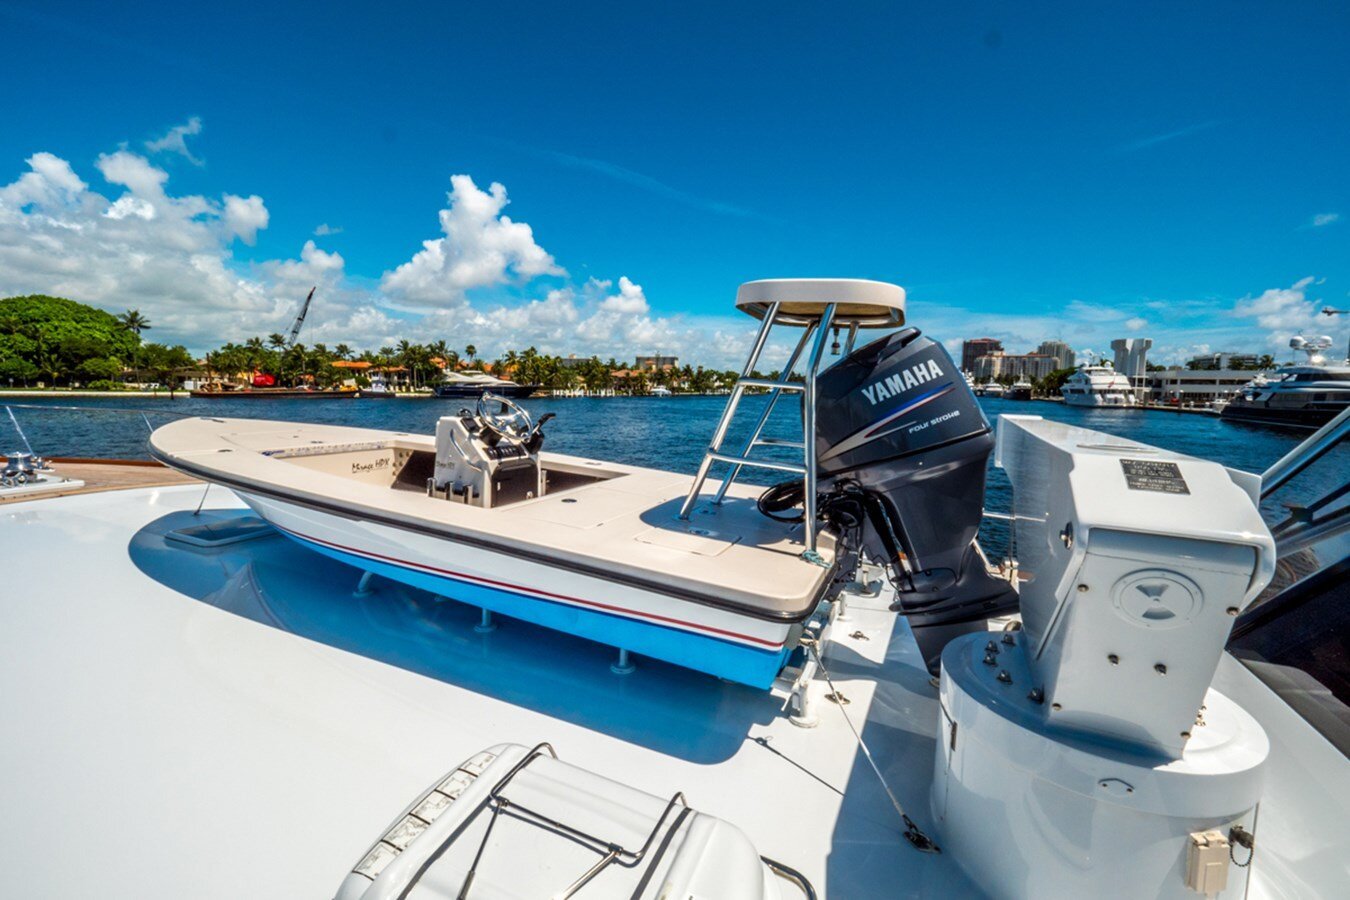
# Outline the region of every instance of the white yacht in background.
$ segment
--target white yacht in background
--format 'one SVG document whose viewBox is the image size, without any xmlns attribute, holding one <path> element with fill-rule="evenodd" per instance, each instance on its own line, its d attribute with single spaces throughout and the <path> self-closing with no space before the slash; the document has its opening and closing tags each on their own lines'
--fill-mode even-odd
<svg viewBox="0 0 1350 900">
<path fill-rule="evenodd" d="M 974 386 L 974 393 L 978 396 L 983 397 L 1002 398 L 1005 393 L 1005 387 L 1000 383 L 992 380 L 985 383 Z"/>
<path fill-rule="evenodd" d="M 1065 403 L 1070 405 L 1100 407 L 1133 407 L 1139 404 L 1129 378 L 1115 370 L 1111 364 L 1104 362 L 1080 366 L 1061 386 L 1060 391 Z"/>
<path fill-rule="evenodd" d="M 1350 710 L 1344 654 L 1350 538 L 1344 457 L 1348 411 L 1260 475 L 1035 416 L 1002 416 L 996 436 L 943 347 L 904 324 L 904 292 L 896 286 L 849 280 L 785 280 L 744 284 L 736 305 L 762 321 L 752 351 L 695 476 L 542 452 L 542 432 L 517 405 L 486 397 L 474 412 L 440 417 L 432 435 L 210 417 L 184 418 L 153 433 L 154 456 L 202 482 L 7 502 L 0 485 L 0 546 L 10 563 L 0 601 L 4 876 L 12 897 L 484 900 L 488 898 L 974 898 L 1143 897 L 1263 900 L 1339 896 L 1350 881 Z M 1013 486 L 1016 560 L 978 543 L 989 457 Z M 798 329 L 796 348 L 779 381 L 751 376 L 775 326 Z M 762 437 L 778 399 L 801 394 L 801 441 Z M 752 428 L 728 446 L 745 389 L 768 390 Z M 767 491 L 735 481 L 752 465 L 792 477 Z M 1260 512 L 1302 483 L 1298 509 L 1267 523 Z M 835 325 L 850 335 L 842 359 L 821 366 Z M 25 564 L 67 551 L 79 565 Z M 854 347 L 861 328 L 887 329 L 879 339 Z"/>
<path fill-rule="evenodd" d="M 1350 358 L 1333 364 L 1324 354 L 1333 346 L 1332 338 L 1325 336 L 1310 339 L 1299 336 L 1290 340 L 1290 348 L 1307 354 L 1306 362 L 1279 368 L 1274 379 L 1259 377 L 1247 385 L 1226 404 L 1222 412 L 1223 417 L 1230 420 L 1302 428 L 1319 428 L 1350 405 Z"/>
<path fill-rule="evenodd" d="M 434 395 L 439 398 L 462 399 L 475 399 L 489 392 L 508 398 L 517 398 L 528 397 L 540 389 L 540 385 L 522 385 L 513 381 L 500 378 L 478 370 L 466 370 L 462 371 L 446 371 L 441 381 L 434 385 Z"/>
</svg>

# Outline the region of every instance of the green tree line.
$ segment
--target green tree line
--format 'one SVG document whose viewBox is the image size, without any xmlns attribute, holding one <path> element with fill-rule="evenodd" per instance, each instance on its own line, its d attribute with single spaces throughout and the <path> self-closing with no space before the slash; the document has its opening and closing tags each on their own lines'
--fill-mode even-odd
<svg viewBox="0 0 1350 900">
<path fill-rule="evenodd" d="M 442 339 L 420 344 L 404 340 L 395 345 L 359 352 L 346 344 L 290 344 L 279 332 L 228 343 L 207 353 L 199 363 L 184 347 L 145 341 L 142 334 L 154 326 L 138 309 L 117 315 L 67 299 L 42 295 L 0 298 L 0 386 L 75 386 L 112 389 L 131 383 L 153 382 L 169 387 L 191 375 L 225 380 L 257 372 L 272 374 L 280 385 L 311 384 L 326 388 L 354 378 L 363 387 L 369 380 L 365 370 L 334 365 L 346 361 L 365 361 L 372 369 L 405 370 L 407 385 L 415 390 L 429 387 L 442 378 L 442 370 L 483 367 L 499 376 L 549 389 L 620 390 L 643 394 L 660 385 L 674 391 L 709 392 L 733 384 L 738 373 L 689 366 L 635 373 L 636 365 L 610 358 L 566 359 L 530 348 L 508 351 L 490 361 L 479 359 L 477 347 L 468 343 L 461 352 Z"/>
<path fill-rule="evenodd" d="M 141 333 L 151 325 L 136 309 L 119 316 L 67 299 L 40 294 L 0 299 L 0 384 L 7 386 L 28 386 L 39 383 L 49 386 L 81 384 L 90 387 L 114 387 L 135 376 L 141 381 L 171 383 L 177 370 L 193 365 L 193 359 L 184 347 L 142 341 Z"/>
</svg>

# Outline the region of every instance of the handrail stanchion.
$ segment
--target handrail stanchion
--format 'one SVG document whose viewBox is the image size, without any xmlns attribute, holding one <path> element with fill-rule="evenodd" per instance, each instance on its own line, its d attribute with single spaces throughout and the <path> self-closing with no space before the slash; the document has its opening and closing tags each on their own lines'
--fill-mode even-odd
<svg viewBox="0 0 1350 900">
<path fill-rule="evenodd" d="M 816 430 L 816 381 L 819 364 L 829 337 L 829 329 L 837 306 L 832 303 L 825 306 L 808 361 L 805 374 L 806 384 L 803 408 L 803 431 L 804 453 L 806 472 L 803 479 L 804 515 L 803 536 L 806 554 L 816 554 L 816 506 L 817 460 L 815 434 Z"/>
<path fill-rule="evenodd" d="M 1261 497 L 1265 498 L 1320 458 L 1350 435 L 1350 407 L 1348 407 L 1329 422 L 1286 454 L 1261 475 Z"/>
</svg>

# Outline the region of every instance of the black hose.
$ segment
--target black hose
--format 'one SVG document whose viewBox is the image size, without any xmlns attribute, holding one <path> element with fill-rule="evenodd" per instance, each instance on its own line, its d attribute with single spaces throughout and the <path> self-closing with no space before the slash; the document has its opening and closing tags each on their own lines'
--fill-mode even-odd
<svg viewBox="0 0 1350 900">
<path fill-rule="evenodd" d="M 804 510 L 800 510 L 789 516 L 779 515 L 804 503 L 803 480 L 795 479 L 777 484 L 764 491 L 757 500 L 757 507 L 760 513 L 777 521 L 789 523 L 804 521 Z"/>
</svg>

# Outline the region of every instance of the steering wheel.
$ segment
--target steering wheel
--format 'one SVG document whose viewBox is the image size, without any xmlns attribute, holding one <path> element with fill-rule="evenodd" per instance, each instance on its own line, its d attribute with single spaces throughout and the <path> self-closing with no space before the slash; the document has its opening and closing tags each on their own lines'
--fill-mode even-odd
<svg viewBox="0 0 1350 900">
<path fill-rule="evenodd" d="M 520 406 L 510 399 L 485 391 L 477 400 L 476 413 L 480 420 L 497 431 L 521 439 L 528 437 L 533 428 L 533 423 L 528 413 Z M 501 410 L 495 413 L 489 411 L 491 403 L 500 404 Z"/>
</svg>

